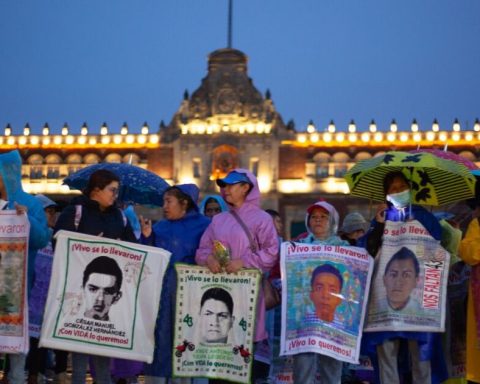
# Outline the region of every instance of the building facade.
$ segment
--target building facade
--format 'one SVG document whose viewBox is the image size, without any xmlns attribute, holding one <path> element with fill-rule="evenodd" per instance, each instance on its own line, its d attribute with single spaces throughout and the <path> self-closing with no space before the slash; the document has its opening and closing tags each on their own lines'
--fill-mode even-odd
<svg viewBox="0 0 480 384">
<path fill-rule="evenodd" d="M 262 193 L 264 208 L 278 209 L 286 221 L 287 237 L 301 231 L 306 207 L 320 198 L 328 199 L 336 206 L 342 216 L 350 211 L 357 210 L 369 218 L 373 211 L 372 202 L 348 196 L 348 188 L 343 179 L 345 172 L 357 162 L 391 150 L 413 150 L 419 148 L 444 148 L 461 155 L 474 162 L 479 162 L 480 124 L 477 118 L 471 129 L 462 129 L 456 120 L 450 130 L 441 130 L 435 120 L 430 130 L 420 132 L 414 120 L 409 131 L 399 131 L 395 121 L 379 130 L 373 120 L 367 131 L 358 132 L 354 122 L 350 123 L 346 130 L 338 130 L 332 121 L 322 133 L 310 123 L 306 131 L 297 131 L 293 122 L 285 123 L 275 107 L 269 91 L 263 94 L 257 90 L 248 74 L 248 58 L 243 52 L 229 48 L 216 50 L 209 55 L 207 75 L 203 78 L 199 87 L 190 95 L 186 91 L 177 111 L 168 125 L 161 123 L 156 133 L 145 123 L 139 134 L 131 134 L 126 124 L 111 132 L 105 123 L 97 133 L 91 133 L 85 123 L 78 135 L 70 135 L 68 124 L 55 133 L 46 123 L 39 134 L 33 134 L 27 123 L 22 132 L 15 132 L 8 124 L 0 138 L 0 152 L 19 149 L 23 158 L 22 177 L 25 189 L 31 193 L 44 193 L 56 199 L 64 199 L 73 192 L 61 184 L 64 177 L 83 167 L 100 162 L 128 162 L 153 171 L 172 184 L 191 182 L 199 185 L 202 194 L 218 192 L 214 179 L 222 177 L 231 169 L 237 167 L 248 168 L 257 176 Z M 462 205 L 448 208 L 462 213 Z"/>
</svg>

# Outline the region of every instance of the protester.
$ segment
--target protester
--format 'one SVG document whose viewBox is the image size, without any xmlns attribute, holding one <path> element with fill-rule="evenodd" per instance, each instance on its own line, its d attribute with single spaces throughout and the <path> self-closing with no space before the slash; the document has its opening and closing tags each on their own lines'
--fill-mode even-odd
<svg viewBox="0 0 480 384">
<path fill-rule="evenodd" d="M 221 196 L 217 195 L 206 195 L 199 205 L 199 212 L 210 218 L 220 213 L 228 210 L 227 204 Z"/>
<path fill-rule="evenodd" d="M 391 332 L 370 332 L 364 335 L 364 342 L 377 371 L 381 383 L 400 383 L 401 381 L 398 365 L 399 352 L 405 344 L 409 351 L 411 368 L 407 366 L 406 371 L 411 372 L 413 383 L 438 383 L 445 379 L 446 369 L 442 355 L 440 334 L 423 332 Z M 422 207 L 411 203 L 410 186 L 408 181 L 402 172 L 393 171 L 385 176 L 383 185 L 387 203 L 379 204 L 370 231 L 358 242 L 362 245 L 366 245 L 366 249 L 373 257 L 377 256 L 382 244 L 385 221 L 403 221 L 418 220 L 435 240 L 441 240 L 441 228 L 437 220 L 432 214 Z"/>
<path fill-rule="evenodd" d="M 155 384 L 165 383 L 170 379 L 169 383 L 189 383 L 190 379 L 182 378 L 172 379 L 172 357 L 177 280 L 174 265 L 179 262 L 183 263 L 194 264 L 195 258 L 195 252 L 199 244 L 200 238 L 210 222 L 208 218 L 199 213 L 197 202 L 199 190 L 194 184 L 180 184 L 167 189 L 164 194 L 164 219 L 158 222 L 152 227 L 151 220 L 140 217 L 141 228 L 142 232 L 141 241 L 145 244 L 160 247 L 172 253 L 163 281 L 160 303 L 160 307 L 155 332 L 155 349 L 152 363 L 145 365 L 145 383 Z"/>
<path fill-rule="evenodd" d="M 132 242 L 137 242 L 136 238 L 128 221 L 121 210 L 116 205 L 119 188 L 119 177 L 108 170 L 101 169 L 91 174 L 87 186 L 81 195 L 72 199 L 71 203 L 62 212 L 55 227 L 55 231 L 64 230 Z M 86 380 L 86 372 L 89 355 L 72 351 L 72 384 L 83 384 Z M 95 370 L 97 384 L 110 384 L 110 358 L 92 355 L 92 359 Z"/>
<path fill-rule="evenodd" d="M 205 265 L 214 273 L 222 273 L 222 267 L 228 273 L 235 273 L 244 268 L 257 268 L 264 273 L 270 270 L 278 260 L 278 240 L 275 228 L 270 216 L 260 208 L 260 192 L 256 177 L 246 169 L 234 169 L 225 178 L 216 180 L 220 187 L 222 195 L 230 207 L 230 211 L 214 216 L 211 223 L 202 237 L 199 248 L 196 253 L 196 260 L 199 265 Z M 265 328 L 265 305 L 263 292 L 260 292 L 257 307 L 257 317 L 254 321 L 256 328 L 254 339 L 255 344 L 254 351 L 257 343 L 269 338 Z M 223 267 L 214 255 L 213 248 L 214 240 L 220 241 L 230 252 L 230 260 Z M 267 378 L 269 366 L 254 359 L 252 373 L 252 383 L 258 378 Z M 224 381 L 218 380 L 210 380 L 211 383 L 219 383 Z"/>
<path fill-rule="evenodd" d="M 466 337 L 467 341 L 466 354 L 466 379 L 472 382 L 480 383 L 480 307 L 480 209 L 480 197 L 478 193 L 478 188 L 476 188 L 477 198 L 471 206 L 472 210 L 472 219 L 468 226 L 464 239 L 460 242 L 459 255 L 464 262 L 471 266 L 471 272 L 468 296 L 467 315 L 467 333 Z"/>
<path fill-rule="evenodd" d="M 27 365 L 29 373 L 28 379 L 28 383 L 37 383 L 39 375 L 45 375 L 47 366 L 48 356 L 48 350 L 44 348 L 38 348 L 38 344 L 40 335 L 39 331 L 41 326 L 46 301 L 48 292 L 48 285 L 50 280 L 53 260 L 53 250 L 52 243 L 50 240 L 47 246 L 37 252 L 35 267 L 35 277 L 31 294 L 29 300 L 29 318 L 31 327 L 30 332 L 30 349 L 27 359 Z M 58 204 L 44 195 L 38 193 L 35 197 L 43 206 L 47 219 L 47 223 L 51 234 L 56 223 L 58 215 L 57 209 Z M 67 376 L 67 364 L 68 352 L 60 350 L 55 350 L 55 363 L 54 367 L 55 377 L 55 381 L 60 384 L 66 384 Z"/>
<path fill-rule="evenodd" d="M 345 216 L 341 227 L 339 231 L 339 234 L 342 239 L 348 241 L 350 245 L 355 246 L 358 239 L 364 235 L 368 228 L 369 224 L 362 215 L 358 212 L 351 212 Z"/>
<path fill-rule="evenodd" d="M 342 239 L 336 235 L 338 227 L 339 217 L 338 213 L 332 205 L 325 201 L 318 201 L 307 208 L 305 219 L 305 225 L 307 229 L 307 236 L 299 241 L 303 243 L 310 243 L 326 245 L 338 245 L 349 246 L 348 242 Z M 294 383 L 299 383 L 311 384 L 315 383 L 316 377 L 318 372 L 323 383 L 340 383 L 342 372 L 342 362 L 331 357 L 324 355 L 311 352 L 294 354 L 293 371 L 293 375 Z M 336 307 L 339 303 L 339 299 L 332 295 L 327 294 L 325 299 L 324 292 L 320 292 L 316 287 L 317 278 L 325 278 L 330 279 L 336 284 L 340 290 L 343 283 L 342 278 L 337 271 L 333 271 L 334 267 L 329 264 L 323 264 L 314 271 L 311 281 L 312 290 L 310 294 L 311 299 L 314 303 L 318 313 L 318 321 L 326 321 L 325 312 L 328 312 L 328 322 L 333 321 L 333 315 Z M 330 296 L 335 303 L 330 303 Z"/>
<path fill-rule="evenodd" d="M 16 150 L 0 155 L 0 209 L 10 209 L 15 210 L 18 215 L 26 214 L 30 225 L 30 230 L 28 242 L 28 286 L 27 288 L 29 296 L 33 284 L 34 276 L 35 259 L 38 250 L 46 246 L 50 238 L 51 233 L 48 228 L 45 214 L 41 203 L 31 195 L 23 191 L 21 180 L 21 158 L 19 152 Z M 8 379 L 11 384 L 23 384 L 25 380 L 25 374 L 24 370 L 26 359 L 26 354 L 9 354 L 10 364 L 10 370 L 8 374 Z"/>
</svg>

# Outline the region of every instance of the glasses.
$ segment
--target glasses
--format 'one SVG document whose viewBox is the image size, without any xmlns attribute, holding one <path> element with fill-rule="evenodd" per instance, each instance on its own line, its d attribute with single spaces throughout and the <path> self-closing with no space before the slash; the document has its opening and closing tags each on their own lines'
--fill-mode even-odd
<svg viewBox="0 0 480 384">
<path fill-rule="evenodd" d="M 106 189 L 111 192 L 113 193 L 111 194 L 118 195 L 119 191 L 119 188 L 115 187 L 107 187 L 109 188 L 104 188 Z"/>
</svg>

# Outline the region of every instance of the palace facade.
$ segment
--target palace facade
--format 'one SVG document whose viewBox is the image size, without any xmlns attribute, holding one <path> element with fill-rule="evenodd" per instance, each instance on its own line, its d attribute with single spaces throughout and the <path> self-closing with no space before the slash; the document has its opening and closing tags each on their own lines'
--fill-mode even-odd
<svg viewBox="0 0 480 384">
<path fill-rule="evenodd" d="M 191 94 L 185 93 L 178 109 L 167 126 L 161 122 L 158 131 L 153 132 L 146 123 L 137 134 L 130 133 L 127 124 L 112 130 L 104 123 L 98 133 L 91 132 L 85 123 L 78 134 L 72 135 L 67 124 L 56 131 L 46 125 L 34 134 L 28 124 L 19 133 L 7 125 L 0 139 L 0 152 L 20 149 L 23 160 L 22 177 L 25 190 L 31 193 L 44 193 L 55 199 L 64 199 L 73 192 L 61 184 L 63 178 L 80 168 L 100 162 L 128 162 L 153 171 L 172 184 L 191 182 L 198 185 L 202 194 L 219 192 L 214 181 L 236 167 L 248 168 L 257 176 L 262 193 L 264 208 L 278 209 L 285 220 L 286 227 L 292 235 L 301 230 L 306 207 L 320 198 L 326 198 L 336 206 L 341 216 L 353 210 L 361 211 L 368 219 L 373 209 L 368 201 L 348 196 L 348 188 L 343 179 L 345 172 L 358 161 L 392 150 L 411 150 L 421 148 L 443 148 L 447 145 L 449 150 L 479 164 L 480 124 L 477 118 L 472 127 L 461 128 L 457 120 L 449 130 L 440 129 L 435 120 L 429 131 L 420 131 L 414 119 L 409 131 L 400 131 L 394 119 L 389 127 L 378 128 L 373 120 L 366 131 L 359 132 L 353 120 L 345 130 L 338 130 L 332 121 L 325 130 L 318 130 L 311 122 L 305 131 L 297 131 L 292 121 L 285 123 L 275 107 L 269 91 L 264 94 L 260 93 L 248 75 L 247 56 L 240 51 L 226 47 L 209 54 L 207 75 L 203 78 L 199 87 Z M 461 213 L 462 206 L 448 207 Z"/>
</svg>

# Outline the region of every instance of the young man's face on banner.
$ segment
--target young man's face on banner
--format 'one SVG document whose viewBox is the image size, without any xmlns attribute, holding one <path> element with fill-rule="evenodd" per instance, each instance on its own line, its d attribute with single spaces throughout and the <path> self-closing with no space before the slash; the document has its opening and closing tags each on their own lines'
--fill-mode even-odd
<svg viewBox="0 0 480 384">
<path fill-rule="evenodd" d="M 108 320 L 108 314 L 110 307 L 120 299 L 121 295 L 116 284 L 116 277 L 112 275 L 100 273 L 91 273 L 89 276 L 84 288 L 85 311 L 84 316 L 90 318 L 100 320 Z"/>
</svg>

